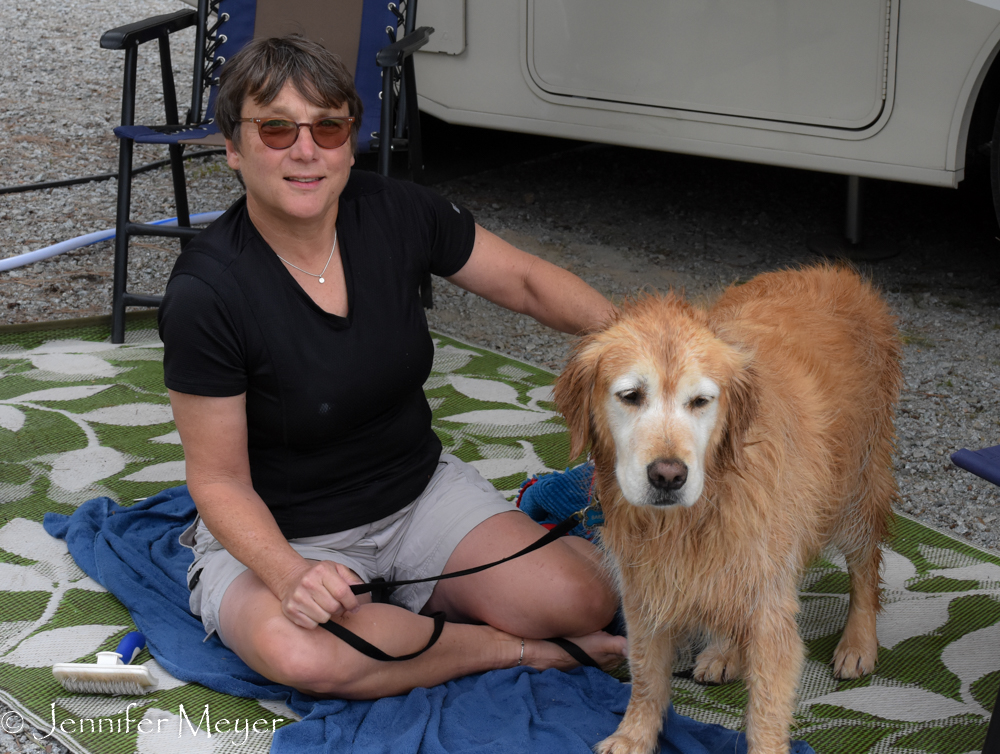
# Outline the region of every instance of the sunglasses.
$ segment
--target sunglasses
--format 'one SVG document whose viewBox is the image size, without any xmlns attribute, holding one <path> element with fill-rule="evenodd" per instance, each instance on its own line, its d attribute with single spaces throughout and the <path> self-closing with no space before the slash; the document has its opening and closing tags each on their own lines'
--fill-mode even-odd
<svg viewBox="0 0 1000 754">
<path fill-rule="evenodd" d="M 281 150 L 289 148 L 296 142 L 301 128 L 307 126 L 316 145 L 325 149 L 336 149 L 346 143 L 350 136 L 352 125 L 355 119 L 352 115 L 320 118 L 310 123 L 299 123 L 289 120 L 277 118 L 240 118 L 239 122 L 256 122 L 261 140 L 268 147 Z"/>
</svg>

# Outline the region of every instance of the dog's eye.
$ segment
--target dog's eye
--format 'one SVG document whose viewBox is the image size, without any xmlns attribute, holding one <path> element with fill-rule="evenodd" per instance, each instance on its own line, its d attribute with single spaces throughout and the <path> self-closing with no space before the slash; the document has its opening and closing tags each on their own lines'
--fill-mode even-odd
<svg viewBox="0 0 1000 754">
<path fill-rule="evenodd" d="M 706 396 L 698 396 L 690 401 L 689 406 L 693 409 L 699 409 L 703 408 L 708 405 L 712 399 Z"/>
<path fill-rule="evenodd" d="M 640 404 L 642 400 L 642 395 L 640 391 L 635 389 L 627 389 L 629 390 L 624 390 L 616 394 L 619 399 L 625 404 L 635 406 Z"/>
</svg>

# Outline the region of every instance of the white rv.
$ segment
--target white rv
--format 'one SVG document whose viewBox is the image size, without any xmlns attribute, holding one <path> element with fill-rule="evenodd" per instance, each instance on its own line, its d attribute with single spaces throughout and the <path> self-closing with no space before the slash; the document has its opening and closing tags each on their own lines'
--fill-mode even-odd
<svg viewBox="0 0 1000 754">
<path fill-rule="evenodd" d="M 479 0 L 419 0 L 418 25 L 436 27 L 430 42 L 415 56 L 420 109 L 447 122 L 869 177 L 951 187 L 963 180 L 968 151 L 993 143 L 994 196 L 1000 183 L 1000 130 L 994 135 L 1000 96 L 1000 0 Z"/>
</svg>

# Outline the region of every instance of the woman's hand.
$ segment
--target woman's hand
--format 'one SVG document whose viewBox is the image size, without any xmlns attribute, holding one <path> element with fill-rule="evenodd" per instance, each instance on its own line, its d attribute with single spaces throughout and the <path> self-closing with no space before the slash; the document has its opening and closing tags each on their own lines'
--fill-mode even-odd
<svg viewBox="0 0 1000 754">
<path fill-rule="evenodd" d="M 351 569 L 341 564 L 330 561 L 303 560 L 301 565 L 283 579 L 276 595 L 281 602 L 283 614 L 296 625 L 308 629 L 314 628 L 346 613 L 355 613 L 359 608 L 359 600 L 349 587 L 363 582 Z"/>
</svg>

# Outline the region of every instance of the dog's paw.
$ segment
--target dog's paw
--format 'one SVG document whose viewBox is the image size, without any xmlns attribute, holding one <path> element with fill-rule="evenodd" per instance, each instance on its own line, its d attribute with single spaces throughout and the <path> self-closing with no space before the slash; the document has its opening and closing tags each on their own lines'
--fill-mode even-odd
<svg viewBox="0 0 1000 754">
<path fill-rule="evenodd" d="M 861 644 L 849 643 L 842 639 L 834 652 L 832 663 L 834 677 L 839 680 L 850 680 L 859 678 L 872 672 L 875 666 L 877 655 L 877 641 L 872 641 Z"/>
<path fill-rule="evenodd" d="M 739 678 L 742 672 L 737 652 L 729 648 L 725 648 L 713 642 L 702 651 L 698 656 L 692 676 L 695 681 L 702 684 L 715 685 L 728 683 Z"/>
<path fill-rule="evenodd" d="M 649 743 L 637 740 L 629 736 L 622 734 L 616 733 L 595 745 L 593 749 L 596 754 L 652 754 L 656 749 L 656 741 Z"/>
</svg>

